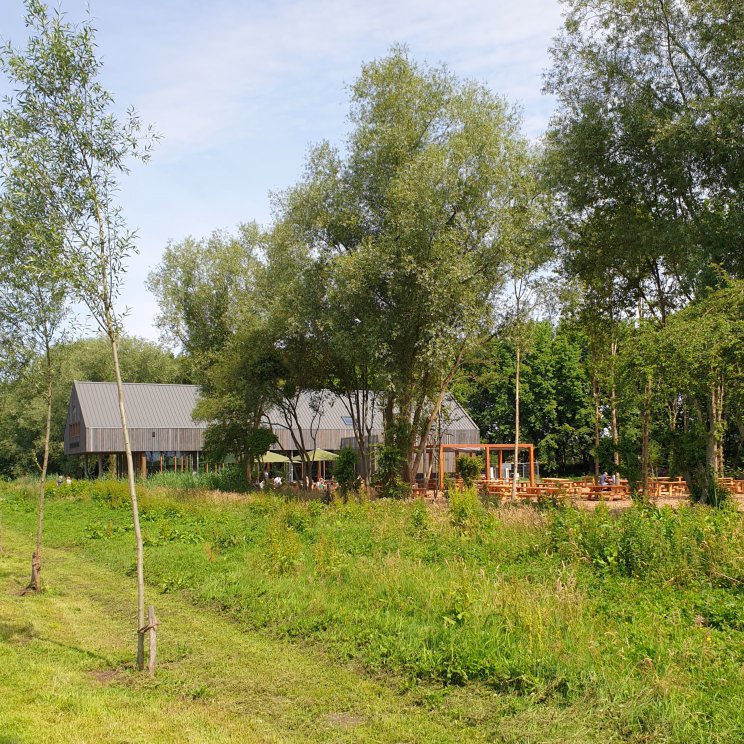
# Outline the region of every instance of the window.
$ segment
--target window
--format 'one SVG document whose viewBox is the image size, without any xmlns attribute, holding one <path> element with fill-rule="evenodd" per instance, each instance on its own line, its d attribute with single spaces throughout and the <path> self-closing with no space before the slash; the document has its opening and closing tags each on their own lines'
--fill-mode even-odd
<svg viewBox="0 0 744 744">
<path fill-rule="evenodd" d="M 353 420 L 351 416 L 342 416 L 341 418 L 344 424 L 349 427 L 353 426 Z"/>
</svg>

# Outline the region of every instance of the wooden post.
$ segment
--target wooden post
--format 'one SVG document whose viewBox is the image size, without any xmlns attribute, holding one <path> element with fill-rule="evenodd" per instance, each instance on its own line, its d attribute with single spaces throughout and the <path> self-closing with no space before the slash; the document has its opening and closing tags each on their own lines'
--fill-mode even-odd
<svg viewBox="0 0 744 744">
<path fill-rule="evenodd" d="M 156 645 L 157 623 L 154 606 L 149 606 L 148 611 L 149 649 L 148 672 L 150 677 L 154 677 L 156 658 Z"/>
<path fill-rule="evenodd" d="M 533 487 L 535 486 L 535 470 L 534 449 L 534 445 L 530 444 L 529 447 L 529 454 L 530 476 L 530 486 Z"/>
<path fill-rule="evenodd" d="M 159 460 L 160 462 L 160 471 L 162 474 L 163 470 L 163 455 L 161 451 Z"/>
<path fill-rule="evenodd" d="M 503 451 L 500 447 L 498 450 L 498 477 L 499 481 L 502 477 L 503 467 Z"/>
<path fill-rule="evenodd" d="M 99 453 L 98 456 L 98 476 L 99 478 L 103 476 L 103 457 L 101 453 Z"/>
<path fill-rule="evenodd" d="M 485 457 L 486 479 L 486 483 L 490 482 L 490 446 L 486 444 L 485 449 Z"/>
<path fill-rule="evenodd" d="M 443 487 L 444 471 L 444 461 L 443 457 L 444 453 L 444 448 L 441 443 L 439 446 L 439 470 L 438 489 L 442 494 L 444 491 Z"/>
<path fill-rule="evenodd" d="M 142 452 L 141 455 L 140 473 L 142 478 L 146 478 L 147 474 L 147 457 L 146 452 Z"/>
</svg>

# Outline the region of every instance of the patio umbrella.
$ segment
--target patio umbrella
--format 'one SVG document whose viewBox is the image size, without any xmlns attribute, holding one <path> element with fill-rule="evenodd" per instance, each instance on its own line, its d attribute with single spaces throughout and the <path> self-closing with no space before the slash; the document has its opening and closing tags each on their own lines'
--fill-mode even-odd
<svg viewBox="0 0 744 744">
<path fill-rule="evenodd" d="M 313 462 L 330 461 L 338 460 L 338 455 L 322 449 L 317 449 L 307 453 L 309 461 Z M 302 463 L 302 456 L 298 455 L 292 458 L 292 462 L 297 463 Z"/>
<path fill-rule="evenodd" d="M 290 459 L 286 456 L 279 453 L 269 451 L 257 459 L 259 459 L 262 463 L 285 463 L 290 462 Z"/>
</svg>

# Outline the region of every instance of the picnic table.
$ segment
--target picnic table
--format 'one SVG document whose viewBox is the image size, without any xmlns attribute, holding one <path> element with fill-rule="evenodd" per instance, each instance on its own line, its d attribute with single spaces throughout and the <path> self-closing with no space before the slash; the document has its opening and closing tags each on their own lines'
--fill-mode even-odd
<svg viewBox="0 0 744 744">
<path fill-rule="evenodd" d="M 621 500 L 630 495 L 626 484 L 613 484 L 603 485 L 591 484 L 581 489 L 586 493 L 588 500 Z"/>
<path fill-rule="evenodd" d="M 734 494 L 744 494 L 744 479 L 736 479 L 726 477 L 728 478 L 719 478 L 718 481 L 719 485 L 725 488 Z"/>
</svg>

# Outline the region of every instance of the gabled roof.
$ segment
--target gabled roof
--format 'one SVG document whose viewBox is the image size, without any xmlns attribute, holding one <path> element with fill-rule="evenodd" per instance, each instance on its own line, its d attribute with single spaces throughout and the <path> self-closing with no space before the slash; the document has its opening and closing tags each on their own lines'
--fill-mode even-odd
<svg viewBox="0 0 744 744">
<path fill-rule="evenodd" d="M 192 415 L 200 395 L 200 387 L 195 385 L 144 383 L 123 383 L 128 428 L 134 429 L 206 429 L 208 422 L 193 420 Z M 111 382 L 87 382 L 75 381 L 72 386 L 76 394 L 83 422 L 88 429 L 105 428 L 117 429 L 121 426 L 116 385 Z M 317 429 L 320 422 L 322 430 L 353 430 L 346 407 L 339 396 L 327 391 L 301 392 L 297 402 L 297 414 L 302 429 Z M 442 427 L 449 431 L 479 430 L 465 410 L 448 394 L 442 406 Z M 382 412 L 379 402 L 374 408 L 372 429 L 379 433 L 383 430 Z M 282 415 L 271 410 L 265 418 L 275 426 L 285 424 Z M 318 408 L 321 413 L 318 421 Z"/>
<path fill-rule="evenodd" d="M 141 383 L 123 383 L 126 416 L 128 428 L 179 429 L 207 428 L 206 422 L 195 422 L 191 416 L 199 398 L 200 387 L 193 385 Z M 73 388 L 76 393 L 83 421 L 87 428 L 119 428 L 121 425 L 116 384 L 111 382 L 89 382 L 73 381 Z"/>
<path fill-rule="evenodd" d="M 352 430 L 352 424 L 349 420 L 349 413 L 343 399 L 338 395 L 327 390 L 318 391 L 302 391 L 297 398 L 297 418 L 301 428 L 308 430 L 317 428 L 320 422 L 323 430 Z M 452 431 L 480 431 L 467 412 L 451 395 L 446 395 L 443 402 L 441 414 L 443 428 Z M 372 429 L 381 433 L 383 429 L 383 417 L 380 399 L 375 402 L 371 425 Z M 272 425 L 285 425 L 285 421 L 280 411 L 271 408 L 265 415 L 264 419 Z M 376 395 L 371 394 L 372 401 Z"/>
</svg>

